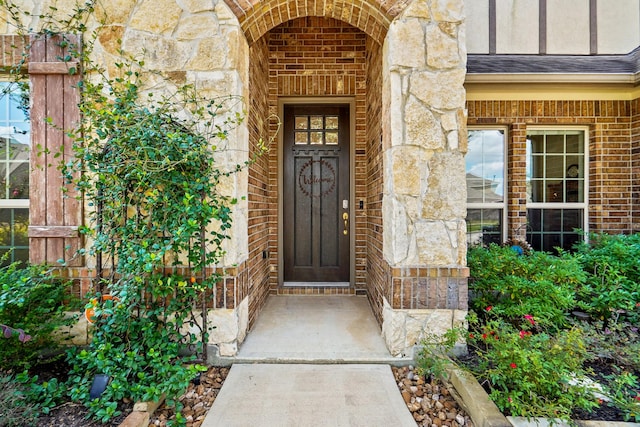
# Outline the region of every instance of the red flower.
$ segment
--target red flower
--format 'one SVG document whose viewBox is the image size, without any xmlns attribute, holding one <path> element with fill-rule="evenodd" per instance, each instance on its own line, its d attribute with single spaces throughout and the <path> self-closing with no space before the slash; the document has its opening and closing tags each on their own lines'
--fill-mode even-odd
<svg viewBox="0 0 640 427">
<path fill-rule="evenodd" d="M 494 340 L 499 340 L 499 338 L 496 334 L 494 338 L 496 339 Z"/>
<path fill-rule="evenodd" d="M 532 324 L 530 325 L 535 325 L 535 323 L 534 319 L 532 315 L 527 314 L 523 316 L 525 317 L 524 318 L 530 322 Z"/>
<path fill-rule="evenodd" d="M 527 336 L 531 335 L 531 332 L 527 331 L 521 330 L 519 333 L 521 339 Z"/>
<path fill-rule="evenodd" d="M 517 366 L 515 363 L 511 363 L 510 366 L 513 370 L 514 369 L 518 367 Z"/>
<path fill-rule="evenodd" d="M 639 401 L 640 401 L 640 395 L 638 395 L 634 398 Z"/>
<path fill-rule="evenodd" d="M 511 397 L 508 397 L 508 402 L 511 403 L 513 402 L 511 401 L 513 401 Z"/>
<path fill-rule="evenodd" d="M 472 339 L 475 337 L 473 333 L 469 333 L 469 338 Z"/>
<path fill-rule="evenodd" d="M 491 306 L 487 306 L 486 309 L 487 312 L 491 311 L 493 307 Z"/>
<path fill-rule="evenodd" d="M 487 334 L 485 333 L 482 334 L 482 339 L 486 339 L 485 340 L 487 339 Z"/>
</svg>

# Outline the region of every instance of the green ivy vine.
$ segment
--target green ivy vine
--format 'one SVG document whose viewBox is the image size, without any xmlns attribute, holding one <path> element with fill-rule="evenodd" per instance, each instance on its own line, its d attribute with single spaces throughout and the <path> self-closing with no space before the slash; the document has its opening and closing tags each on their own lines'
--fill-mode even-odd
<svg viewBox="0 0 640 427">
<path fill-rule="evenodd" d="M 94 311 L 93 341 L 89 347 L 68 355 L 74 367 L 67 387 L 72 398 L 85 404 L 96 418 L 106 421 L 119 413 L 117 403 L 123 400 L 157 400 L 164 394 L 168 402 L 181 408 L 177 398 L 201 367 L 193 362 L 207 360 L 207 337 L 213 325 L 207 325 L 207 298 L 211 300 L 215 285 L 220 279 L 215 269 L 224 254 L 224 243 L 232 226 L 232 208 L 238 201 L 220 192 L 221 183 L 250 164 L 268 148 L 261 143 L 257 153 L 248 161 L 225 170 L 218 164 L 218 154 L 226 145 L 229 133 L 243 121 L 243 115 L 238 112 L 241 100 L 233 95 L 214 100 L 201 98 L 193 86 L 187 84 L 170 93 L 157 93 L 145 86 L 145 77 L 151 74 L 156 78 L 162 74 L 145 69 L 144 61 L 122 54 L 116 66 L 117 76 L 110 76 L 90 58 L 97 35 L 89 32 L 86 25 L 96 6 L 96 0 L 81 3 L 65 20 L 58 20 L 55 7 L 39 16 L 43 29 L 36 34 L 41 37 L 55 37 L 68 53 L 61 61 L 78 62 L 85 78 L 81 81 L 80 122 L 77 128 L 64 130 L 74 140 L 72 160 L 58 166 L 68 184 L 75 185 L 88 208 L 88 224 L 81 229 L 90 245 L 78 254 L 96 257 L 99 280 L 89 305 Z M 25 14 L 11 1 L 0 0 L 0 6 L 6 10 L 21 34 L 33 33 L 20 23 Z M 111 379 L 104 393 L 97 399 L 91 399 L 88 392 L 95 374 L 108 374 Z M 28 56 L 28 45 L 21 63 L 14 70 L 17 82 L 22 77 Z M 83 34 L 82 46 L 75 46 L 65 34 Z M 184 419 L 178 415 L 175 422 L 182 425 Z"/>
</svg>

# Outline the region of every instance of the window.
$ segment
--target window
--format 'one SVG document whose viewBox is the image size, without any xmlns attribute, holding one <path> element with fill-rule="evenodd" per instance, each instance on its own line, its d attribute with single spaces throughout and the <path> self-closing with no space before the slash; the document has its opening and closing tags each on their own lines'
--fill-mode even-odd
<svg viewBox="0 0 640 427">
<path fill-rule="evenodd" d="M 527 212 L 528 226 L 527 239 L 535 250 L 551 251 L 558 247 L 569 250 L 576 241 L 581 240 L 581 235 L 576 229 L 585 230 L 586 218 L 586 158 L 585 149 L 586 131 L 582 129 L 554 130 L 540 130 L 534 129 L 527 132 Z"/>
<path fill-rule="evenodd" d="M 7 251 L 11 251 L 9 261 L 28 261 L 28 250 L 29 246 L 28 235 L 29 205 L 29 176 L 30 126 L 27 116 L 20 108 L 21 94 L 14 90 L 10 93 L 3 93 L 9 88 L 10 82 L 0 82 L 1 91 L 0 97 L 0 255 L 4 255 Z"/>
<path fill-rule="evenodd" d="M 467 213 L 467 241 L 469 245 L 487 245 L 491 243 L 501 244 L 504 240 L 506 224 L 505 217 L 505 175 L 505 129 L 470 129 L 468 133 L 468 151 L 466 157 Z"/>
</svg>

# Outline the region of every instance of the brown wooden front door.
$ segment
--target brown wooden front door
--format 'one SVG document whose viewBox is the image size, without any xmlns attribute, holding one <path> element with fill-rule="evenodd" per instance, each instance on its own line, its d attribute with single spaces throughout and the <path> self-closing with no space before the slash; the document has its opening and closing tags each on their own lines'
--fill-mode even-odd
<svg viewBox="0 0 640 427">
<path fill-rule="evenodd" d="M 284 151 L 283 204 L 284 282 L 349 282 L 350 215 L 349 184 L 349 105 L 287 105 L 284 109 Z"/>
</svg>

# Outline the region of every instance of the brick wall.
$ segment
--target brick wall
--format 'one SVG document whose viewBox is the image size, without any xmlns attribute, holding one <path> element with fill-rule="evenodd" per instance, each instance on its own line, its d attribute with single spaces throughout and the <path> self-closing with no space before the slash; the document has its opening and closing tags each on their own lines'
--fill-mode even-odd
<svg viewBox="0 0 640 427">
<path fill-rule="evenodd" d="M 247 264 L 249 278 L 249 291 L 251 296 L 249 302 L 249 325 L 252 325 L 261 307 L 265 301 L 269 290 L 270 266 L 272 247 L 270 223 L 274 214 L 271 206 L 277 206 L 277 196 L 272 189 L 276 187 L 271 185 L 270 162 L 269 153 L 261 155 L 249 168 L 248 179 L 248 246 L 249 252 Z M 265 39 L 260 39 L 251 46 L 250 53 L 252 64 L 250 68 L 249 89 L 250 94 L 248 119 L 249 135 L 249 144 L 252 155 L 258 152 L 258 145 L 261 139 L 264 143 L 268 143 L 270 134 L 269 125 L 268 80 L 269 71 L 268 64 L 268 47 Z M 276 147 L 269 147 L 273 152 Z"/>
<path fill-rule="evenodd" d="M 631 102 L 631 111 L 632 115 L 631 120 L 631 142 L 632 164 L 632 197 L 633 209 L 632 214 L 633 226 L 633 230 L 637 232 L 640 228 L 640 97 Z"/>
<path fill-rule="evenodd" d="M 367 96 L 367 106 L 366 115 L 368 122 L 366 137 L 367 145 L 366 149 L 367 155 L 367 197 L 366 201 L 367 227 L 367 245 L 368 249 L 367 260 L 368 279 L 367 284 L 368 297 L 374 313 L 380 323 L 382 319 L 382 304 L 383 296 L 389 296 L 389 265 L 384 261 L 383 252 L 383 228 L 382 216 L 383 170 L 381 114 L 382 106 L 381 94 L 382 86 L 382 47 L 370 38 L 367 42 L 367 62 L 368 66 L 366 78 Z"/>
<path fill-rule="evenodd" d="M 260 2 L 260 6 L 256 8 L 256 3 L 251 1 L 224 0 L 237 17 L 246 36 L 251 44 L 260 38 L 271 29 L 285 22 L 307 16 L 323 16 L 344 21 L 370 35 L 381 44 L 392 19 L 403 11 L 410 2 L 409 0 L 390 0 L 366 1 L 334 0 L 328 2 L 311 0 L 286 1 L 282 0 L 264 0 Z"/>
<path fill-rule="evenodd" d="M 509 236 L 513 235 L 513 231 L 526 224 L 526 198 L 525 175 L 526 154 L 525 147 L 527 126 L 535 125 L 554 126 L 587 126 L 589 133 L 589 230 L 616 233 L 627 233 L 632 231 L 631 212 L 632 208 L 631 143 L 631 103 L 627 101 L 595 101 L 468 101 L 468 126 L 493 124 L 507 126 L 509 130 L 508 151 L 508 201 Z"/>
<path fill-rule="evenodd" d="M 367 271 L 368 275 L 367 286 L 368 295 L 374 314 L 381 324 L 384 298 L 393 309 L 458 309 L 465 310 L 467 306 L 467 285 L 468 269 L 463 267 L 444 268 L 423 266 L 403 268 L 394 268 L 388 264 L 383 255 L 383 235 L 382 202 L 384 190 L 384 181 L 382 127 L 382 47 L 373 40 L 367 40 L 367 108 L 366 113 L 368 126 L 366 135 L 367 171 Z"/>
</svg>

